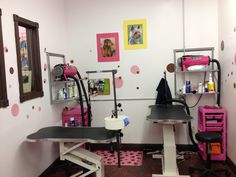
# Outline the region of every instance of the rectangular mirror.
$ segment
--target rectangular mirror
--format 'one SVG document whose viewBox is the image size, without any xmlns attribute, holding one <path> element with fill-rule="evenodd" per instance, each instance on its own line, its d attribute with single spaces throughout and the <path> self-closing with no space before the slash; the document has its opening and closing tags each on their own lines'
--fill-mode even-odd
<svg viewBox="0 0 236 177">
<path fill-rule="evenodd" d="M 23 93 L 27 93 L 31 92 L 32 84 L 32 73 L 31 60 L 30 62 L 31 57 L 29 57 L 29 50 L 28 45 L 29 47 L 27 40 L 26 28 L 22 26 L 19 26 L 19 39 L 20 49 L 21 67 L 22 71 L 23 89 Z"/>
<path fill-rule="evenodd" d="M 39 43 L 39 37 L 38 30 L 39 26 L 38 23 L 25 19 L 16 15 L 14 15 L 15 32 L 16 46 L 17 57 L 18 73 L 19 86 L 20 96 L 20 102 L 22 102 L 39 97 L 43 96 L 42 82 L 41 69 L 40 52 Z"/>
</svg>

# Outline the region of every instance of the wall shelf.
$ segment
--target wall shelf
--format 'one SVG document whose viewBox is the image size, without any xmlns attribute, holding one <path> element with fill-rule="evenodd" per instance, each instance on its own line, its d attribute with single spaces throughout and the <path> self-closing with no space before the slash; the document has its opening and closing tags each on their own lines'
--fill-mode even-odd
<svg viewBox="0 0 236 177">
<path fill-rule="evenodd" d="M 55 100 L 57 99 L 52 100 L 52 104 L 56 104 L 68 102 L 76 100 L 79 100 L 79 97 L 73 97 L 69 98 L 60 100 Z"/>
<path fill-rule="evenodd" d="M 217 69 L 209 69 L 201 70 L 187 71 L 182 71 L 178 69 L 178 70 L 175 71 L 175 73 L 194 73 L 207 72 L 219 72 L 219 70 Z"/>
<path fill-rule="evenodd" d="M 53 81 L 50 83 L 53 87 L 53 85 L 57 85 L 69 83 L 73 83 L 72 84 L 76 82 L 73 80 L 68 80 L 66 81 Z"/>
<path fill-rule="evenodd" d="M 209 65 L 205 68 L 197 70 L 186 71 L 182 71 L 180 66 L 178 66 L 178 58 L 179 58 L 185 55 L 208 55 L 212 60 L 214 57 L 214 48 L 212 47 L 207 47 L 205 48 L 199 48 L 179 49 L 175 49 L 174 52 L 174 62 L 176 69 L 174 73 L 174 81 L 175 93 L 176 97 L 180 97 L 192 95 L 215 95 L 219 94 L 218 92 L 214 92 L 194 93 L 180 93 L 180 90 L 184 88 L 183 87 L 185 84 L 186 80 L 190 80 L 191 84 L 195 85 L 195 89 L 197 92 L 198 83 L 202 82 L 203 88 L 205 85 L 205 83 L 208 79 L 207 74 L 208 76 L 210 72 L 211 73 L 213 77 L 213 82 L 216 77 L 215 76 L 219 71 L 220 70 L 214 68 L 214 66 L 211 61 Z M 215 84 L 215 91 L 217 87 L 216 81 Z"/>
<path fill-rule="evenodd" d="M 54 77 L 52 73 L 53 69 L 54 66 L 58 64 L 66 64 L 65 57 L 65 56 L 61 54 L 51 53 L 47 52 L 46 54 L 47 56 L 48 68 L 49 82 L 50 96 L 50 100 L 51 104 L 56 104 L 63 103 L 71 101 L 77 101 L 79 100 L 76 83 L 74 80 L 70 80 L 64 81 L 58 80 Z M 58 95 L 60 94 L 59 91 L 64 88 L 66 90 L 67 94 L 67 97 L 63 99 L 60 99 L 63 97 Z M 71 87 L 74 86 L 74 96 L 72 96 L 69 94 L 69 87 Z"/>
</svg>

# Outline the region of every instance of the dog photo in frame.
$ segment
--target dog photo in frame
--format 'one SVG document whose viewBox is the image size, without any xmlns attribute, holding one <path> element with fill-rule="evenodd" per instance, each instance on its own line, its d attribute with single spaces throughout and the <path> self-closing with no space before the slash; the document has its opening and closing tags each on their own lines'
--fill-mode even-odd
<svg viewBox="0 0 236 177">
<path fill-rule="evenodd" d="M 119 61 L 119 37 L 117 32 L 113 33 L 107 33 L 97 34 L 97 48 L 98 58 L 98 62 L 110 62 Z"/>
<path fill-rule="evenodd" d="M 124 45 L 125 49 L 142 49 L 147 47 L 147 43 L 146 26 L 146 20 L 144 19 L 140 20 L 125 20 L 124 23 Z"/>
</svg>

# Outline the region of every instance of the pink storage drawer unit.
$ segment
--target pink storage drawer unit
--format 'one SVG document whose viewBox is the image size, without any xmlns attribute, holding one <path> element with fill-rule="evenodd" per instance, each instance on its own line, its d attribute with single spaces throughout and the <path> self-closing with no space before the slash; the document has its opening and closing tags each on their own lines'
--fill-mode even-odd
<svg viewBox="0 0 236 177">
<path fill-rule="evenodd" d="M 226 159 L 226 138 L 227 140 L 226 133 L 226 113 L 225 109 L 221 108 L 217 108 L 208 106 L 200 106 L 198 109 L 198 131 L 212 131 L 221 133 L 222 137 L 221 148 L 221 154 L 212 154 L 211 157 L 212 160 L 221 160 L 225 161 Z M 199 150 L 201 155 L 204 160 L 206 160 L 206 147 L 205 143 L 198 143 Z"/>
<path fill-rule="evenodd" d="M 81 109 L 78 105 L 78 107 L 76 107 L 68 109 L 64 109 L 62 113 L 62 122 L 63 126 L 71 127 L 75 127 L 82 126 L 82 120 Z M 85 118 L 84 123 L 85 121 L 85 126 L 86 126 L 90 125 L 88 123 L 88 113 L 87 108 L 84 108 Z M 73 123 L 71 120 L 72 118 L 74 121 Z"/>
</svg>

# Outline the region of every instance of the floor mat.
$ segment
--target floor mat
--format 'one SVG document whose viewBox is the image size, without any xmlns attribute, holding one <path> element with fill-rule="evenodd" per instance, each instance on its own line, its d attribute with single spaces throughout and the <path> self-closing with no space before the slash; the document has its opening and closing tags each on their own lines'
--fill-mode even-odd
<svg viewBox="0 0 236 177">
<path fill-rule="evenodd" d="M 143 152 L 141 151 L 121 151 L 121 165 L 126 166 L 141 166 L 143 161 Z M 103 157 L 104 166 L 105 165 L 117 165 L 118 163 L 118 159 L 116 150 L 114 153 L 110 153 L 109 151 L 102 151 L 98 150 L 100 151 L 95 151 L 95 153 Z"/>
</svg>

